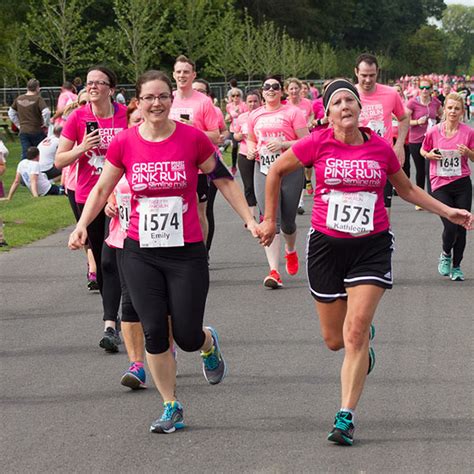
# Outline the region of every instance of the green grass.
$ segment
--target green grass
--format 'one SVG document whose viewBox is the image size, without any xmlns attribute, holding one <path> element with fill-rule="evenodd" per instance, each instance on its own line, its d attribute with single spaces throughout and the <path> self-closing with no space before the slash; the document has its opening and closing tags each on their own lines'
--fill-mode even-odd
<svg viewBox="0 0 474 474">
<path fill-rule="evenodd" d="M 15 247 L 20 247 L 47 236 L 74 223 L 74 218 L 66 196 L 48 196 L 33 198 L 30 193 L 24 186 L 19 186 L 11 202 L 0 200 L 0 215 L 4 223 L 4 234 L 8 247 L 0 247 L 0 251 L 6 251 Z M 10 152 L 7 158 L 7 172 L 1 177 L 7 195 L 16 173 L 16 168 L 21 155 L 21 147 L 18 140 L 14 142 L 9 141 L 5 143 Z"/>
</svg>

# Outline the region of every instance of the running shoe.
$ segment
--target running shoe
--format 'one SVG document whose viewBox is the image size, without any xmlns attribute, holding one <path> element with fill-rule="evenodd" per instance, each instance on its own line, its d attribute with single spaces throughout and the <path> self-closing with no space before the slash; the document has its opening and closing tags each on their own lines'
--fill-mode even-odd
<svg viewBox="0 0 474 474">
<path fill-rule="evenodd" d="M 212 385 L 218 384 L 223 380 L 227 373 L 227 366 L 220 350 L 217 331 L 212 327 L 206 327 L 211 333 L 213 340 L 213 346 L 208 353 L 201 352 L 203 374 L 207 381 Z"/>
<path fill-rule="evenodd" d="M 88 272 L 87 276 L 88 284 L 87 284 L 89 292 L 90 291 L 98 291 L 99 289 L 99 287 L 97 281 L 96 273 L 94 272 Z"/>
<path fill-rule="evenodd" d="M 449 256 L 444 255 L 442 252 L 439 258 L 438 268 L 438 272 L 443 276 L 450 276 L 451 270 L 451 257 Z"/>
<path fill-rule="evenodd" d="M 276 270 L 271 270 L 268 276 L 266 277 L 265 278 L 263 283 L 265 287 L 273 289 L 276 289 L 282 287 L 283 285 L 280 275 Z"/>
<path fill-rule="evenodd" d="M 163 433 L 167 434 L 175 432 L 177 429 L 181 429 L 185 427 L 183 413 L 183 408 L 179 401 L 175 400 L 173 401 L 163 402 L 164 410 L 162 416 L 158 419 L 153 422 L 150 427 L 150 432 L 159 433 Z"/>
<path fill-rule="evenodd" d="M 102 339 L 100 340 L 99 345 L 102 348 L 107 352 L 115 353 L 119 351 L 118 345 L 122 343 L 118 332 L 112 327 L 108 327 L 105 331 Z"/>
<path fill-rule="evenodd" d="M 369 347 L 369 364 L 368 368 L 367 375 L 371 373 L 375 365 L 376 358 L 375 357 L 375 352 L 373 348 L 371 347 Z"/>
<path fill-rule="evenodd" d="M 145 382 L 146 384 L 146 373 L 142 363 L 138 363 L 134 362 L 130 366 L 128 370 L 124 373 L 121 379 L 121 384 L 134 390 L 147 388 Z"/>
<path fill-rule="evenodd" d="M 298 206 L 297 211 L 297 212 L 299 215 L 303 215 L 305 212 L 305 210 L 303 206 Z"/>
<path fill-rule="evenodd" d="M 355 427 L 352 421 L 352 413 L 344 411 L 339 411 L 336 415 L 333 428 L 329 434 L 327 438 L 328 440 L 336 443 L 342 445 L 349 446 L 353 445 L 353 435 Z"/>
<path fill-rule="evenodd" d="M 4 247 L 8 246 L 7 242 L 5 240 L 1 240 L 3 241 L 0 241 L 0 247 Z"/>
<path fill-rule="evenodd" d="M 297 251 L 296 250 L 292 252 L 289 252 L 285 251 L 286 267 L 286 271 L 289 275 L 293 276 L 294 275 L 298 272 L 299 266 Z"/>
<path fill-rule="evenodd" d="M 450 275 L 450 279 L 453 281 L 464 281 L 464 275 L 460 267 L 453 267 L 451 270 Z"/>
</svg>

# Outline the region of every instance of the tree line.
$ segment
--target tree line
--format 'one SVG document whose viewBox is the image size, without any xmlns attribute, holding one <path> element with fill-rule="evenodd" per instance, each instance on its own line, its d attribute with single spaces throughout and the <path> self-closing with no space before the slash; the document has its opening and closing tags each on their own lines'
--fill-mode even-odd
<svg viewBox="0 0 474 474">
<path fill-rule="evenodd" d="M 453 74 L 467 74 L 474 69 L 474 7 L 455 5 L 446 6 L 442 0 L 340 0 L 336 2 L 311 0 L 156 0 L 2 0 L 3 11 L 0 20 L 0 75 L 3 86 L 19 86 L 28 77 L 35 76 L 45 85 L 56 85 L 65 80 L 84 73 L 91 64 L 103 61 L 118 71 L 121 82 L 134 82 L 139 73 L 151 67 L 171 71 L 174 58 L 182 53 L 196 61 L 200 74 L 208 79 L 226 81 L 231 77 L 248 80 L 277 72 L 287 76 L 322 78 L 337 76 L 352 76 L 354 58 L 364 50 L 377 54 L 385 80 L 405 74 L 420 74 L 434 72 Z"/>
</svg>

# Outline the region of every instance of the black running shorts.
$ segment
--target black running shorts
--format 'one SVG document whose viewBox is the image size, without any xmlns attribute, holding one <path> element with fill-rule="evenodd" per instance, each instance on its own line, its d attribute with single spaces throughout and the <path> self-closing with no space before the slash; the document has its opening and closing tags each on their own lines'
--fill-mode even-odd
<svg viewBox="0 0 474 474">
<path fill-rule="evenodd" d="M 392 254 L 394 246 L 394 238 L 392 233 L 388 230 L 373 235 L 355 238 L 337 238 L 326 235 L 314 229 L 310 229 L 307 242 L 307 273 L 310 290 L 316 300 L 322 302 L 332 302 L 339 298 L 346 299 L 347 295 L 346 288 L 363 284 L 369 284 L 388 289 L 392 289 Z"/>
</svg>

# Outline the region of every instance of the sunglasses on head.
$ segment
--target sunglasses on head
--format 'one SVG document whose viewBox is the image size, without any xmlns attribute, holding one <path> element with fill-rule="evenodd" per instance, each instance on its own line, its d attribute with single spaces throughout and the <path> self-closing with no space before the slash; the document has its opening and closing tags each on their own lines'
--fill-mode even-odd
<svg viewBox="0 0 474 474">
<path fill-rule="evenodd" d="M 419 89 L 422 90 L 427 90 L 431 89 L 431 86 L 419 86 Z"/>
<path fill-rule="evenodd" d="M 262 88 L 263 88 L 264 91 L 268 91 L 271 89 L 277 91 L 281 89 L 281 87 L 279 83 L 265 83 Z"/>
</svg>

